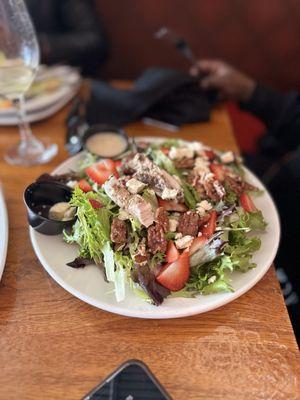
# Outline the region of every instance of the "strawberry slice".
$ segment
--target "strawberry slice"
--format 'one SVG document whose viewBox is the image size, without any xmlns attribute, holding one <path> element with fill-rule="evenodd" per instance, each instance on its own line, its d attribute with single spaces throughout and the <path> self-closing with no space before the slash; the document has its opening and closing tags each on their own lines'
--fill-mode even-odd
<svg viewBox="0 0 300 400">
<path fill-rule="evenodd" d="M 86 193 L 90 191 L 92 191 L 92 186 L 88 183 L 86 179 L 81 179 L 78 183 L 79 188 Z"/>
<path fill-rule="evenodd" d="M 216 229 L 216 225 L 217 213 L 214 209 L 210 214 L 210 218 L 207 224 L 203 227 L 202 231 L 202 235 L 208 238 L 212 236 Z"/>
<path fill-rule="evenodd" d="M 158 198 L 158 202 L 159 206 L 164 208 L 167 211 L 173 211 L 184 212 L 188 210 L 186 206 L 185 205 L 181 203 L 177 203 L 176 201 L 172 200 L 164 200 L 160 198 Z"/>
<path fill-rule="evenodd" d="M 89 178 L 94 182 L 101 185 L 105 183 L 112 173 L 113 172 L 109 170 L 101 169 L 101 170 L 97 168 L 97 165 L 93 165 L 89 167 L 85 170 L 85 171 Z"/>
<path fill-rule="evenodd" d="M 94 199 L 89 199 L 89 203 L 91 204 L 93 208 L 97 210 L 98 209 L 102 208 L 103 206 L 100 202 Z"/>
<path fill-rule="evenodd" d="M 168 243 L 167 249 L 166 258 L 167 263 L 171 263 L 175 261 L 179 258 L 180 255 L 179 252 L 176 247 L 173 241 L 171 239 Z"/>
<path fill-rule="evenodd" d="M 114 161 L 110 159 L 103 159 L 97 164 L 97 168 L 100 170 L 107 170 L 113 172 L 116 170 L 116 166 Z"/>
<path fill-rule="evenodd" d="M 216 157 L 216 155 L 214 151 L 210 150 L 204 150 L 204 153 L 205 155 L 208 159 L 209 160 L 211 161 L 215 159 Z"/>
<path fill-rule="evenodd" d="M 120 166 L 121 168 L 122 162 L 121 160 L 117 160 L 116 162 L 115 160 L 115 169 L 119 168 Z"/>
<path fill-rule="evenodd" d="M 216 179 L 220 181 L 222 181 L 225 179 L 226 173 L 226 169 L 223 165 L 216 163 L 211 163 L 210 165 L 210 169 L 213 174 L 214 174 Z"/>
<path fill-rule="evenodd" d="M 176 261 L 172 263 L 165 266 L 156 278 L 157 281 L 163 286 L 172 291 L 178 291 L 182 289 L 185 285 L 189 277 L 189 252 L 183 252 Z"/>
<path fill-rule="evenodd" d="M 240 201 L 241 205 L 246 212 L 257 212 L 258 210 L 251 198 L 247 193 L 243 192 L 240 197 Z"/>
<path fill-rule="evenodd" d="M 205 244 L 207 240 L 206 236 L 202 235 L 203 236 L 196 237 L 193 241 L 191 246 L 189 250 L 190 255 L 194 254 L 196 252 L 205 245 Z"/>
<path fill-rule="evenodd" d="M 164 147 L 162 147 L 161 150 L 165 155 L 168 155 L 170 150 L 168 148 Z"/>
</svg>

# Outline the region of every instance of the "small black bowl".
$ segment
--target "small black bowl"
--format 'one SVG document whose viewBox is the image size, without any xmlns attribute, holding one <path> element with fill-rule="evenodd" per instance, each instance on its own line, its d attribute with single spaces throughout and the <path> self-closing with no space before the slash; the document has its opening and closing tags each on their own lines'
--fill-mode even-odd
<svg viewBox="0 0 300 400">
<path fill-rule="evenodd" d="M 128 136 L 125 131 L 121 128 L 111 125 L 101 124 L 97 124 L 89 127 L 85 132 L 82 137 L 82 144 L 83 148 L 92 153 L 91 151 L 86 148 L 86 142 L 88 138 L 96 134 L 107 133 L 114 133 L 119 135 L 123 138 L 125 139 L 126 143 L 127 144 L 125 149 L 120 153 L 110 157 L 108 158 L 114 159 L 118 157 L 127 151 L 129 147 L 129 140 Z M 96 156 L 105 158 L 105 157 L 98 154 L 95 154 Z"/>
<path fill-rule="evenodd" d="M 58 221 L 52 220 L 40 214 L 44 213 L 47 214 L 51 206 L 59 202 L 68 202 L 72 195 L 72 190 L 65 185 L 57 182 L 44 182 L 42 181 L 33 183 L 26 188 L 24 194 L 24 200 L 27 210 L 28 221 L 31 227 L 40 233 L 47 235 L 56 235 L 62 233 L 63 230 L 70 227 L 74 224 L 76 217 L 74 219 L 67 221 Z"/>
</svg>

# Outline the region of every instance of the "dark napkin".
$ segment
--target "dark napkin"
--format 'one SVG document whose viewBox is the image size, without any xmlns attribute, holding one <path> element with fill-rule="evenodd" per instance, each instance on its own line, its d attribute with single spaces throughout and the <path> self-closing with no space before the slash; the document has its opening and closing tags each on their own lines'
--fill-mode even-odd
<svg viewBox="0 0 300 400">
<path fill-rule="evenodd" d="M 205 121 L 209 120 L 211 107 L 215 101 L 215 95 L 205 92 L 200 88 L 198 79 L 193 78 L 189 75 L 177 70 L 153 67 L 148 69 L 135 81 L 132 89 L 128 90 L 117 89 L 106 83 L 99 81 L 93 81 L 91 92 L 91 97 L 87 105 L 86 114 L 88 124 L 104 123 L 116 125 L 120 126 L 143 117 L 149 117 L 179 126 L 186 123 Z"/>
</svg>

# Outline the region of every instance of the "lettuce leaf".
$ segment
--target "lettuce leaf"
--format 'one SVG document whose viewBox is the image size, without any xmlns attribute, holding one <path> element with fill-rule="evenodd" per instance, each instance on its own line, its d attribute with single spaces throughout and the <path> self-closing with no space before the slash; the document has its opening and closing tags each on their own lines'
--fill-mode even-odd
<svg viewBox="0 0 300 400">
<path fill-rule="evenodd" d="M 264 231 L 267 225 L 267 224 L 264 219 L 261 211 L 256 211 L 258 212 L 250 212 L 252 213 L 246 212 L 244 214 L 244 221 L 251 230 L 259 230 Z"/>
<path fill-rule="evenodd" d="M 162 264 L 165 260 L 166 255 L 165 254 L 161 252 L 158 252 L 154 255 L 153 255 L 150 261 L 150 269 L 154 270 L 157 266 L 158 264 Z"/>
<path fill-rule="evenodd" d="M 229 185 L 225 182 L 224 185 L 225 190 L 226 194 L 223 200 L 225 204 L 229 205 L 233 205 L 237 204 L 238 200 L 238 198 L 235 192 L 230 189 Z"/>
<path fill-rule="evenodd" d="M 225 273 L 233 271 L 233 265 L 229 256 L 223 255 L 211 261 L 201 265 L 191 268 L 190 278 L 186 286 L 187 290 L 199 292 L 203 294 L 208 294 L 221 292 L 234 291 L 230 284 L 229 279 Z"/>
<path fill-rule="evenodd" d="M 176 236 L 176 232 L 166 232 L 165 234 L 165 238 L 168 240 L 174 240 Z"/>
<path fill-rule="evenodd" d="M 122 254 L 122 253 L 118 251 L 114 253 L 114 257 L 115 265 L 116 266 L 114 280 L 115 288 L 115 292 L 117 301 L 121 301 L 124 300 L 125 296 L 125 285 L 129 278 L 131 269 L 133 267 L 133 263 L 132 259 L 128 256 Z"/>
<path fill-rule="evenodd" d="M 97 156 L 96 156 L 89 152 L 86 152 L 85 157 L 81 160 L 79 162 L 79 167 L 80 171 L 84 171 L 87 168 L 93 164 L 97 161 Z"/>
<path fill-rule="evenodd" d="M 171 147 L 175 147 L 177 148 L 182 146 L 183 142 L 181 140 L 177 139 L 168 139 L 161 143 L 160 142 L 160 147 L 162 147 L 170 149 Z"/>
<path fill-rule="evenodd" d="M 264 231 L 267 225 L 264 219 L 261 211 L 253 212 L 246 212 L 241 208 L 237 208 L 235 213 L 231 214 L 228 218 L 225 218 L 225 225 L 233 229 L 244 229 L 250 231 L 255 230 L 259 230 Z"/>
<path fill-rule="evenodd" d="M 109 242 L 106 242 L 102 248 L 102 250 L 104 262 L 105 271 L 107 279 L 110 283 L 115 281 L 115 272 L 114 253 Z"/>
<path fill-rule="evenodd" d="M 224 253 L 229 256 L 233 266 L 234 270 L 238 270 L 244 272 L 256 267 L 255 263 L 251 262 L 252 254 L 260 249 L 261 243 L 260 238 L 256 237 L 249 237 L 245 232 L 241 231 L 231 231 L 228 235 L 228 242 L 224 248 Z"/>
<path fill-rule="evenodd" d="M 162 168 L 166 170 L 169 174 L 179 176 L 180 178 L 180 174 L 179 172 L 174 165 L 171 159 L 164 154 L 161 150 L 152 150 L 150 154 L 155 164 Z"/>
<path fill-rule="evenodd" d="M 141 231 L 142 227 L 142 226 L 139 220 L 133 217 L 130 217 L 129 219 L 131 226 L 132 231 L 135 232 L 139 233 Z"/>
<path fill-rule="evenodd" d="M 110 211 L 103 207 L 96 211 L 89 202 L 89 199 L 95 199 L 100 201 L 98 195 L 92 192 L 84 193 L 78 186 L 74 191 L 70 203 L 73 206 L 77 207 L 77 219 L 72 229 L 71 233 L 64 232 L 64 238 L 67 243 L 77 243 L 79 246 L 79 256 L 92 259 L 96 262 L 100 262 L 102 259 L 102 249 L 105 243 L 109 241 L 110 229 Z"/>
<path fill-rule="evenodd" d="M 177 139 L 168 139 L 160 143 L 153 143 L 151 144 L 151 148 L 154 149 L 166 148 L 170 149 L 172 147 L 177 147 L 175 148 L 181 147 L 183 142 L 181 140 Z"/>
<path fill-rule="evenodd" d="M 195 194 L 196 193 L 195 191 L 190 189 L 190 185 L 183 181 L 182 180 L 182 185 L 184 196 L 185 202 L 189 209 L 195 209 L 198 200 L 198 196 L 196 199 Z"/>
</svg>

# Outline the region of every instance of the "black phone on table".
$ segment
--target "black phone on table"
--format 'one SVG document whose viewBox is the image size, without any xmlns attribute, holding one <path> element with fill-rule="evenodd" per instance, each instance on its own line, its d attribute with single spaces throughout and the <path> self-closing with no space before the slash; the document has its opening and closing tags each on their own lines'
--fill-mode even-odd
<svg viewBox="0 0 300 400">
<path fill-rule="evenodd" d="M 90 392 L 84 396 L 82 400 L 145 400 L 173 400 L 162 386 L 147 366 L 142 362 L 138 360 L 129 360 L 123 364 Z"/>
</svg>

